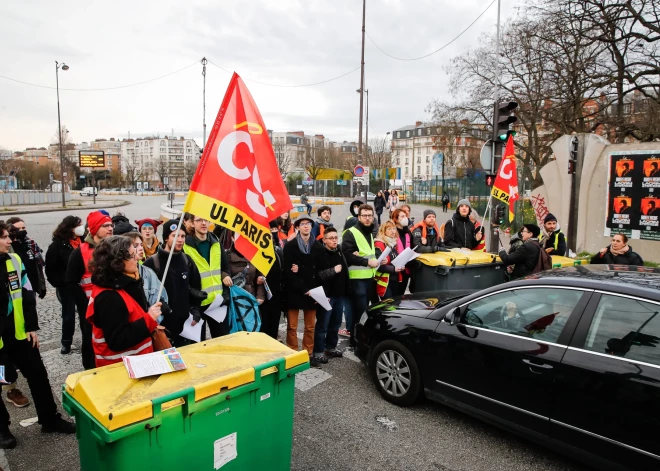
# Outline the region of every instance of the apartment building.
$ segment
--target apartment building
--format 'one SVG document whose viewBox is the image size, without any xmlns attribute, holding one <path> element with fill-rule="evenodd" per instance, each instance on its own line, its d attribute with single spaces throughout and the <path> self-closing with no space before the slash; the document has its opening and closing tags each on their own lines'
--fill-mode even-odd
<svg viewBox="0 0 660 471">
<path fill-rule="evenodd" d="M 47 165 L 48 163 L 53 161 L 48 151 L 44 146 L 40 148 L 26 148 L 25 150 L 16 152 L 14 153 L 12 158 L 16 160 L 32 162 L 39 165 Z M 55 160 L 55 162 L 59 162 L 59 160 Z"/>
</svg>

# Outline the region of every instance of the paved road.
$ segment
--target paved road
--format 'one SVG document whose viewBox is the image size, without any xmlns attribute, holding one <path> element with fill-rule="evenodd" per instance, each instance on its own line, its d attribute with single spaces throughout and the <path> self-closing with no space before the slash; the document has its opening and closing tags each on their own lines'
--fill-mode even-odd
<svg viewBox="0 0 660 471">
<path fill-rule="evenodd" d="M 381 399 L 371 382 L 366 369 L 348 352 L 345 358 L 332 360 L 320 370 L 309 370 L 296 377 L 296 385 L 292 469 L 301 471 L 318 470 L 369 470 L 373 469 L 412 470 L 553 470 L 582 469 L 580 465 L 498 429 L 446 408 L 426 401 L 407 409 L 396 407 Z M 37 416 L 33 405 L 20 410 L 8 405 L 12 420 L 12 430 L 19 442 L 18 448 L 0 454 L 0 467 L 14 471 L 79 470 L 76 437 L 41 435 L 37 424 L 22 428 L 19 421 Z M 39 302 L 41 351 L 58 402 L 61 395 L 61 386 L 68 375 L 81 369 L 79 351 L 63 357 L 59 352 L 60 308 L 51 288 L 47 297 Z M 46 250 L 53 229 L 66 213 L 29 214 L 24 217 L 29 233 Z M 130 219 L 159 216 L 159 207 L 166 197 L 127 197 L 133 204 L 119 208 Z M 341 226 L 348 215 L 348 207 L 334 207 L 334 221 Z M 416 220 L 420 220 L 423 207 L 416 207 L 412 210 Z M 25 393 L 29 392 L 25 382 L 22 378 L 18 385 Z M 78 210 L 70 212 L 84 218 L 87 212 Z M 73 345 L 81 345 L 78 333 Z M 280 327 L 281 334 L 286 330 L 283 323 Z M 440 222 L 445 220 L 438 211 Z M 346 347 L 344 340 L 340 346 Z"/>
</svg>

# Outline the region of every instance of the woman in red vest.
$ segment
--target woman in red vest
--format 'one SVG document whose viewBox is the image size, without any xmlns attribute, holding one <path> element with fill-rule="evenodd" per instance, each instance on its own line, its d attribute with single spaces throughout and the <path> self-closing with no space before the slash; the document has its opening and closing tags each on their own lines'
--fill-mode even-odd
<svg viewBox="0 0 660 471">
<path fill-rule="evenodd" d="M 97 368 L 122 361 L 122 357 L 153 352 L 152 334 L 158 327 L 157 319 L 161 314 L 160 301 L 148 308 L 138 269 L 138 254 L 130 239 L 122 236 L 112 236 L 101 243 L 94 251 L 90 266 L 92 274 L 93 289 L 86 315 L 92 326 L 92 340 Z"/>
<path fill-rule="evenodd" d="M 411 233 L 409 227 L 409 220 L 407 215 L 402 209 L 395 209 L 392 213 L 392 221 L 396 224 L 398 238 L 396 246 L 397 248 L 397 254 L 401 254 L 406 248 L 411 248 Z M 396 285 L 394 295 L 399 296 L 404 294 L 410 278 L 411 272 L 410 268 L 406 267 L 404 271 L 401 273 L 400 282 Z"/>
</svg>

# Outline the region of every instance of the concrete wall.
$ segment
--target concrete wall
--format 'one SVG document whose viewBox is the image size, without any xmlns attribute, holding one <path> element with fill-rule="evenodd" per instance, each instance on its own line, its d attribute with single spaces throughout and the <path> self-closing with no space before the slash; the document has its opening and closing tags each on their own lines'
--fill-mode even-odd
<svg viewBox="0 0 660 471">
<path fill-rule="evenodd" d="M 5 193 L 0 193 L 0 204 L 4 207 L 9 207 L 27 205 L 45 204 L 52 203 L 61 203 L 61 192 L 52 192 L 12 191 Z M 71 194 L 66 191 L 65 196 L 66 201 L 71 201 Z"/>
<path fill-rule="evenodd" d="M 614 152 L 660 152 L 660 143 L 612 144 L 598 135 L 587 134 L 579 136 L 584 147 L 583 167 L 577 207 L 578 213 L 577 251 L 596 252 L 610 243 L 609 231 L 605 226 L 607 207 L 607 185 L 610 154 Z M 532 203 L 539 219 L 549 211 L 556 216 L 563 231 L 567 234 L 569 217 L 571 184 L 568 169 L 569 146 L 572 136 L 562 136 L 552 144 L 555 159 L 542 168 L 540 172 L 543 179 L 544 185 L 532 191 Z M 631 239 L 630 244 L 645 260 L 660 262 L 660 242 L 647 240 Z"/>
</svg>

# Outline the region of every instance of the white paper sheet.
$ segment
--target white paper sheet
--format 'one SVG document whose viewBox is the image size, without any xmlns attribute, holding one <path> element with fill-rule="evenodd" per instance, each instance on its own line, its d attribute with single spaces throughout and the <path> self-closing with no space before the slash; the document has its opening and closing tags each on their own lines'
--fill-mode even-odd
<svg viewBox="0 0 660 471">
<path fill-rule="evenodd" d="M 189 314 L 189 318 L 185 321 L 182 332 L 181 331 L 180 336 L 195 342 L 201 342 L 201 334 L 204 323 L 204 320 L 200 320 L 195 326 L 192 326 L 193 316 Z"/>
<path fill-rule="evenodd" d="M 309 295 L 322 307 L 326 310 L 330 310 L 331 306 L 326 295 L 322 286 L 319 286 L 309 291 Z"/>
<path fill-rule="evenodd" d="M 412 248 L 407 248 L 393 260 L 392 263 L 396 268 L 403 268 L 409 261 L 413 260 L 419 256 Z"/>
<path fill-rule="evenodd" d="M 383 259 L 384 260 L 391 252 L 391 248 L 388 246 L 385 247 L 385 248 L 378 259 L 377 260 L 378 264 L 380 265 Z"/>
<path fill-rule="evenodd" d="M 227 306 L 221 306 L 217 307 L 214 309 L 208 309 L 204 314 L 208 316 L 220 323 L 223 322 L 226 317 L 227 313 Z"/>
<path fill-rule="evenodd" d="M 237 457 L 237 433 L 235 432 L 214 442 L 214 469 L 217 470 Z"/>
</svg>

